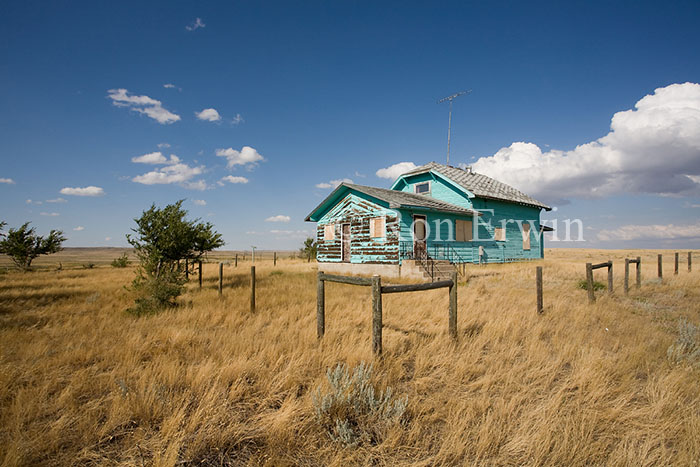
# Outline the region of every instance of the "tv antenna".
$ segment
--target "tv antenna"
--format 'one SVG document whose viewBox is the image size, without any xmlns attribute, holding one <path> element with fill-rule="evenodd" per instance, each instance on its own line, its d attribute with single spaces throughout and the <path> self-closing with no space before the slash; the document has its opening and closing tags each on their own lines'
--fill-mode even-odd
<svg viewBox="0 0 700 467">
<path fill-rule="evenodd" d="M 461 91 L 441 99 L 436 103 L 442 103 L 449 100 L 449 109 L 448 128 L 447 151 L 447 165 L 449 165 L 450 149 L 451 125 L 452 105 L 452 101 L 458 97 L 471 93 L 471 89 L 467 91 Z"/>
</svg>

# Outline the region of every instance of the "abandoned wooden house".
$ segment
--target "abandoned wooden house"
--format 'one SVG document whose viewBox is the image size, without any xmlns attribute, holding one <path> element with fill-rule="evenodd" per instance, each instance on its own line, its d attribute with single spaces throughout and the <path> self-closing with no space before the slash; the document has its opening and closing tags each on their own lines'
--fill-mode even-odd
<svg viewBox="0 0 700 467">
<path fill-rule="evenodd" d="M 401 175 L 389 189 L 342 183 L 306 217 L 306 221 L 317 222 L 318 259 L 320 271 L 362 274 L 380 274 L 386 276 L 426 276 L 435 279 L 454 269 L 454 264 L 504 262 L 543 258 L 543 231 L 550 230 L 540 224 L 540 212 L 552 209 L 512 187 L 467 168 L 463 169 L 432 162 Z"/>
</svg>

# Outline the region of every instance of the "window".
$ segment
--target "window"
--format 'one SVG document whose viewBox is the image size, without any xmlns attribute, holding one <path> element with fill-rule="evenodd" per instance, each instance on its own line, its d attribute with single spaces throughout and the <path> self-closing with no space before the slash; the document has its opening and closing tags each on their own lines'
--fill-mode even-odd
<svg viewBox="0 0 700 467">
<path fill-rule="evenodd" d="M 455 220 L 455 240 L 458 242 L 463 242 L 472 241 L 472 221 L 460 220 Z"/>
<path fill-rule="evenodd" d="M 415 193 L 420 194 L 430 193 L 430 182 L 422 182 L 424 183 L 419 183 L 415 184 Z"/>
<path fill-rule="evenodd" d="M 370 238 L 383 238 L 386 236 L 385 221 L 385 217 L 376 217 L 374 218 L 370 218 L 369 222 L 370 234 Z"/>
<path fill-rule="evenodd" d="M 505 229 L 503 228 L 495 228 L 494 237 L 495 241 L 506 241 L 506 236 Z"/>
<path fill-rule="evenodd" d="M 523 239 L 523 250 L 530 250 L 530 225 L 529 223 L 525 223 L 524 222 L 522 231 Z"/>
<path fill-rule="evenodd" d="M 335 236 L 335 224 L 326 224 L 324 227 L 324 240 L 326 241 L 330 241 L 334 240 Z"/>
</svg>

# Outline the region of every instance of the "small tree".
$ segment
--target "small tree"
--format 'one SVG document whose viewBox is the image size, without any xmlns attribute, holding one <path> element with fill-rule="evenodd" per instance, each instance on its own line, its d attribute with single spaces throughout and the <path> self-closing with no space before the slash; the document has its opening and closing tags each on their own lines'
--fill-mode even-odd
<svg viewBox="0 0 700 467">
<path fill-rule="evenodd" d="M 183 260 L 187 259 L 193 262 L 200 260 L 207 252 L 224 245 L 221 235 L 214 231 L 212 223 L 202 223 L 197 219 L 190 221 L 186 220 L 187 211 L 181 208 L 184 199 L 160 209 L 153 205 L 136 220 L 137 227 L 132 230 L 134 234 L 127 234 L 127 241 L 132 245 L 139 260 L 139 265 L 133 287 L 140 294 L 136 299 L 136 306 L 129 311 L 139 314 L 156 311 L 165 307 L 174 305 L 176 299 L 182 292 L 186 279 Z"/>
<path fill-rule="evenodd" d="M 126 268 L 129 264 L 130 262 L 127 253 L 123 253 L 122 255 L 116 258 L 111 262 L 111 266 L 115 268 Z"/>
<path fill-rule="evenodd" d="M 307 258 L 307 261 L 311 261 L 311 259 L 315 258 L 317 254 L 317 243 L 314 238 L 308 237 L 304 242 L 303 248 L 300 248 L 300 256 Z"/>
<path fill-rule="evenodd" d="M 62 231 L 51 230 L 47 237 L 43 237 L 36 235 L 35 228 L 29 228 L 29 221 L 17 229 L 9 229 L 8 234 L 2 234 L 3 239 L 0 243 L 0 253 L 10 256 L 17 267 L 25 271 L 30 269 L 32 261 L 38 256 L 52 254 L 62 250 L 62 244 L 66 239 L 63 235 Z M 0 221 L 0 229 L 4 227 L 5 223 Z"/>
</svg>

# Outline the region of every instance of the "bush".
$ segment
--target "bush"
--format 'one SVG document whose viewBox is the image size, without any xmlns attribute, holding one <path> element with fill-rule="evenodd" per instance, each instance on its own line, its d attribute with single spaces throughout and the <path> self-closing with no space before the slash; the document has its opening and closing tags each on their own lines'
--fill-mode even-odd
<svg viewBox="0 0 700 467">
<path fill-rule="evenodd" d="M 141 274 L 135 281 L 136 286 L 135 289 L 138 294 L 135 300 L 135 305 L 127 310 L 130 313 L 137 315 L 151 314 L 168 307 L 175 306 L 177 297 L 181 294 L 184 288 L 185 280 L 177 271 L 167 271 L 157 276 L 153 276 Z"/>
<path fill-rule="evenodd" d="M 95 267 L 95 263 L 87 263 L 82 265 L 84 269 L 93 269 Z"/>
<path fill-rule="evenodd" d="M 597 281 L 593 281 L 593 290 L 596 291 L 604 290 L 607 288 L 605 284 L 601 282 Z M 581 289 L 586 290 L 588 289 L 588 283 L 586 279 L 583 279 L 578 282 L 577 286 Z"/>
<path fill-rule="evenodd" d="M 327 433 L 332 440 L 348 447 L 354 447 L 364 443 L 377 444 L 383 437 L 385 430 L 399 422 L 406 409 L 407 399 L 392 399 L 392 391 L 390 386 L 375 399 L 375 388 L 371 383 L 372 366 L 366 366 L 363 361 L 351 374 L 345 364 L 338 364 L 332 372 L 329 368 L 326 374 L 329 391 L 322 393 L 322 386 L 317 387 L 313 397 L 313 403 L 317 422 Z"/>
<path fill-rule="evenodd" d="M 126 268 L 129 264 L 130 262 L 126 253 L 123 253 L 122 255 L 115 259 L 111 262 L 111 266 L 115 268 Z"/>
<path fill-rule="evenodd" d="M 679 363 L 684 360 L 696 367 L 700 367 L 700 327 L 692 324 L 683 318 L 678 325 L 679 335 L 675 343 L 670 346 L 667 351 L 668 358 L 674 363 Z"/>
</svg>

